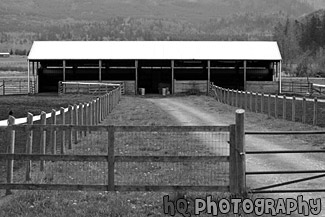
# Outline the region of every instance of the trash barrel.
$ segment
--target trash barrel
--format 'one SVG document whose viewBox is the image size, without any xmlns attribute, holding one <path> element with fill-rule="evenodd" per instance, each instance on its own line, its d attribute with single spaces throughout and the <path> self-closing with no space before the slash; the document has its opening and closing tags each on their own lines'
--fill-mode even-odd
<svg viewBox="0 0 325 217">
<path fill-rule="evenodd" d="M 145 95 L 145 88 L 139 88 L 140 92 L 140 95 Z"/>
<path fill-rule="evenodd" d="M 165 96 L 166 96 L 167 92 L 167 89 L 166 88 L 162 88 L 162 95 Z"/>
</svg>

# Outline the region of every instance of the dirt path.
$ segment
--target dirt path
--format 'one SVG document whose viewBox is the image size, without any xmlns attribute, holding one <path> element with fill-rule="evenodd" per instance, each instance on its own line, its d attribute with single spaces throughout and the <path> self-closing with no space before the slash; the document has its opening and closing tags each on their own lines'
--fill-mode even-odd
<svg viewBox="0 0 325 217">
<path fill-rule="evenodd" d="M 225 107 L 222 109 L 218 108 L 214 109 L 205 105 L 204 98 L 193 100 L 193 97 L 183 97 L 179 98 L 147 99 L 155 104 L 167 112 L 172 116 L 182 125 L 211 125 L 230 124 L 234 123 L 234 114 L 233 110 L 227 110 L 228 106 L 220 104 L 218 107 Z M 325 161 L 310 154 L 280 154 L 276 155 L 246 155 L 247 162 L 246 166 L 248 171 L 292 170 L 312 170 L 325 169 Z M 285 150 L 303 146 L 304 141 L 297 139 L 293 140 L 291 136 L 271 136 L 266 137 L 250 135 L 246 137 L 246 150 Z M 318 174 L 299 174 L 295 175 L 274 175 L 252 176 L 247 176 L 247 186 L 251 188 L 260 187 L 271 184 L 288 181 L 295 179 L 312 176 Z M 321 193 L 304 193 L 302 194 L 269 194 L 264 196 L 277 198 L 284 197 L 297 198 L 298 195 L 303 195 L 305 200 L 316 198 L 322 198 L 322 217 L 325 213 L 325 194 Z M 277 189 L 311 188 L 320 188 L 324 189 L 324 184 L 325 179 L 323 178 L 286 186 Z M 246 120 L 245 125 L 245 129 L 266 130 L 259 122 L 251 123 Z"/>
</svg>

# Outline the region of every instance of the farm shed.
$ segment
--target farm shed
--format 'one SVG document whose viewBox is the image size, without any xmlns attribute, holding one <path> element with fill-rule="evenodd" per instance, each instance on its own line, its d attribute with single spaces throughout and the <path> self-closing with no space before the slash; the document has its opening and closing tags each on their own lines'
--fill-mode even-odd
<svg viewBox="0 0 325 217">
<path fill-rule="evenodd" d="M 126 93 L 137 94 L 139 88 L 145 88 L 146 93 L 160 93 L 162 88 L 169 88 L 171 93 L 177 93 L 191 91 L 207 92 L 209 81 L 221 87 L 244 90 L 259 88 L 259 82 L 266 84 L 273 84 L 280 80 L 281 62 L 281 55 L 276 42 L 254 41 L 35 41 L 32 46 L 28 59 L 29 79 L 31 75 L 38 81 L 35 92 L 42 92 L 57 91 L 59 81 L 99 81 L 103 82 L 116 81 L 124 81 Z"/>
</svg>

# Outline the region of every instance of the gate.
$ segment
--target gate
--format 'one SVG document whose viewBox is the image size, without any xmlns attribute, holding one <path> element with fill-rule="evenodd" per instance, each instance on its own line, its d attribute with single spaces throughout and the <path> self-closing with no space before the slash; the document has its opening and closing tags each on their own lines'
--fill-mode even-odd
<svg viewBox="0 0 325 217">
<path fill-rule="evenodd" d="M 0 165 L 4 165 L 7 175 L 6 180 L 0 180 L 0 189 L 6 189 L 6 193 L 10 194 L 14 190 L 61 190 L 130 191 L 203 191 L 232 192 L 236 193 L 244 191 L 244 178 L 243 131 L 243 112 L 238 115 L 237 125 L 215 126 L 86 126 L 64 125 L 15 125 L 6 127 L 6 141 L 8 153 L 0 153 Z M 27 148 L 20 148 L 16 144 L 26 144 L 20 140 L 27 141 Z"/>
<path fill-rule="evenodd" d="M 269 175 L 276 174 L 280 175 L 301 174 L 320 174 L 318 175 L 314 175 L 309 177 L 293 179 L 293 180 L 281 182 L 269 185 L 262 186 L 251 189 L 251 193 L 292 193 L 315 192 L 325 192 L 325 188 L 313 188 L 307 189 L 303 188 L 297 189 L 278 189 L 274 190 L 273 188 L 276 188 L 284 186 L 290 185 L 320 178 L 325 177 L 325 170 L 324 169 L 320 170 L 285 170 L 263 171 L 245 171 L 246 176 L 258 175 Z M 281 150 L 259 151 L 246 151 L 245 155 L 261 155 L 265 156 L 270 155 L 293 154 L 291 155 L 302 153 L 325 153 L 324 149 L 319 150 Z M 325 131 L 280 131 L 266 132 L 252 131 L 248 131 L 244 133 L 247 135 L 279 135 L 277 136 L 284 135 L 308 135 L 325 134 Z"/>
</svg>

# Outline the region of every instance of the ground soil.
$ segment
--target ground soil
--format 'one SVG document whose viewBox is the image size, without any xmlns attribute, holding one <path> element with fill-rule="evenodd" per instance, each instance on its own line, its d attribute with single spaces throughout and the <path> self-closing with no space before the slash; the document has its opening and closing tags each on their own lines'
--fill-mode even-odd
<svg viewBox="0 0 325 217">
<path fill-rule="evenodd" d="M 235 108 L 213 101 L 208 97 L 196 97 L 190 96 L 188 97 L 166 98 L 161 99 L 157 98 L 146 99 L 154 103 L 172 116 L 182 125 L 209 125 L 232 124 L 235 122 Z M 246 155 L 247 162 L 246 167 L 248 171 L 293 170 L 318 170 L 325 169 L 325 165 L 321 155 L 309 154 L 278 154 L 276 155 Z M 304 137 L 282 136 L 264 136 L 246 135 L 246 150 L 276 150 L 299 149 L 318 149 L 323 147 L 322 141 L 324 141 L 322 135 L 317 139 L 315 135 L 315 141 L 311 141 Z M 301 129 L 305 128 L 309 129 L 312 127 L 286 121 L 268 120 L 266 116 L 248 112 L 247 111 L 245 125 L 246 130 L 256 130 L 260 131 L 288 129 Z M 247 176 L 247 186 L 250 188 L 255 188 L 315 175 L 317 174 L 300 174 L 296 175 L 269 175 Z M 276 189 L 324 189 L 324 178 L 313 180 L 292 185 L 285 186 Z M 315 198 L 322 198 L 323 211 L 325 208 L 325 194 L 321 193 L 287 194 L 270 194 L 262 196 L 277 198 L 282 197 L 296 198 L 299 195 L 303 195 L 305 200 Z M 324 216 L 325 211 L 321 212 Z"/>
</svg>

